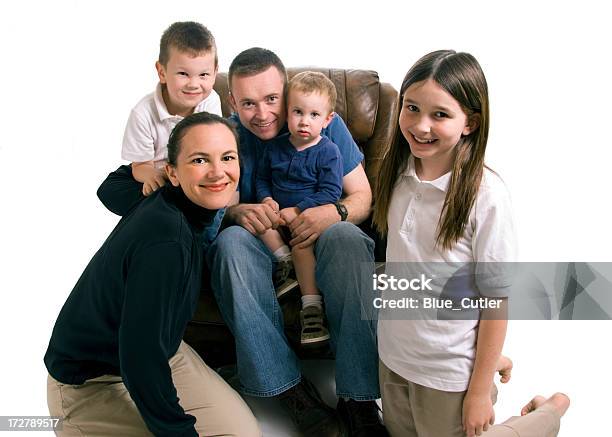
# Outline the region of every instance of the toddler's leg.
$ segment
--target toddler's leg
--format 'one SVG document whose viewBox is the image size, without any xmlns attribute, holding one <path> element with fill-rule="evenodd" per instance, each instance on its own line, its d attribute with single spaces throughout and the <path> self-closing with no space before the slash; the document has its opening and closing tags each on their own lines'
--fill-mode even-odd
<svg viewBox="0 0 612 437">
<path fill-rule="evenodd" d="M 296 280 L 289 277 L 293 268 L 291 250 L 285 242 L 280 232 L 274 229 L 270 229 L 258 236 L 270 250 L 273 254 L 277 261 L 273 274 L 273 281 L 277 294 L 277 298 L 280 298 L 298 285 Z"/>
<path fill-rule="evenodd" d="M 288 248 L 288 247 L 283 240 L 280 233 L 274 229 L 269 229 L 263 234 L 259 235 L 259 237 L 275 256 L 279 259 L 279 257 L 276 253 L 279 249 L 283 248 L 283 246 L 287 248 L 287 254 L 291 253 Z"/>
<path fill-rule="evenodd" d="M 302 249 L 294 248 L 292 250 L 292 257 L 296 274 L 302 295 L 320 295 L 316 284 L 315 273 L 316 262 L 312 246 L 310 246 Z"/>
</svg>

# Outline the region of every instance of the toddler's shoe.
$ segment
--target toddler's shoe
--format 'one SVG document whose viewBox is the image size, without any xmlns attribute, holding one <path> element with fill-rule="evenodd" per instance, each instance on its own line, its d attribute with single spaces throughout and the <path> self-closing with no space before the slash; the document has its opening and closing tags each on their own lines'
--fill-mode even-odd
<svg viewBox="0 0 612 437">
<path fill-rule="evenodd" d="M 329 332 L 325 325 L 325 318 L 323 310 L 321 307 L 315 305 L 311 305 L 302 309 L 300 313 L 301 327 L 301 345 L 310 345 L 314 343 L 323 342 L 329 340 L 330 337 Z"/>
</svg>

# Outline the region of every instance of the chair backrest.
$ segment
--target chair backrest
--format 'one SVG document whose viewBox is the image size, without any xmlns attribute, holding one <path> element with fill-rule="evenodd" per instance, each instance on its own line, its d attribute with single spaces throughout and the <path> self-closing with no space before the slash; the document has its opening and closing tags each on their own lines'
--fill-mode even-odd
<svg viewBox="0 0 612 437">
<path fill-rule="evenodd" d="M 383 157 L 389 146 L 396 132 L 399 106 L 398 93 L 390 84 L 380 82 L 377 72 L 366 70 L 329 69 L 316 67 L 288 68 L 289 78 L 302 71 L 317 71 L 327 75 L 332 81 L 336 87 L 338 96 L 335 110 L 345 121 L 354 139 L 365 155 L 364 165 L 371 187 L 375 188 L 376 179 Z M 223 115 L 228 116 L 231 112 L 228 97 L 229 92 L 228 87 L 227 73 L 219 73 L 217 77 L 214 88 L 221 97 Z"/>
</svg>

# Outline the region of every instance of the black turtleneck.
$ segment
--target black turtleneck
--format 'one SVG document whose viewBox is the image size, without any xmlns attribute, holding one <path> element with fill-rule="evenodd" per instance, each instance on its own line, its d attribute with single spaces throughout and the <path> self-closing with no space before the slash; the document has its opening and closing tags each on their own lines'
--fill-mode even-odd
<svg viewBox="0 0 612 437">
<path fill-rule="evenodd" d="M 186 198 L 182 190 L 168 184 L 147 198 L 140 195 L 138 184 L 130 197 L 116 189 L 117 195 L 115 208 L 123 217 L 91 260 L 72 291 L 58 316 L 44 361 L 51 376 L 65 384 L 82 384 L 88 379 L 104 375 L 120 375 L 150 431 L 156 435 L 197 436 L 194 426 L 195 418 L 185 413 L 179 404 L 168 361 L 177 351 L 187 323 L 194 314 L 200 290 L 203 264 L 202 236 L 217 212 L 198 207 Z M 124 168 L 110 174 L 108 178 L 127 188 L 135 186 L 129 170 Z M 129 174 L 130 181 L 124 178 Z"/>
</svg>

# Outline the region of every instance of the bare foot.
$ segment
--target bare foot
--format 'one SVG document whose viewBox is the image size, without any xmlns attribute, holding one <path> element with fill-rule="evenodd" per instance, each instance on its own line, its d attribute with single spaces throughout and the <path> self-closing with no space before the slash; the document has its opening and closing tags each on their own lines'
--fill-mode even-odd
<svg viewBox="0 0 612 437">
<path fill-rule="evenodd" d="M 535 410 L 546 402 L 546 398 L 543 397 L 543 396 L 537 395 L 532 399 L 521 409 L 521 416 L 523 416 Z"/>
<path fill-rule="evenodd" d="M 513 366 L 513 362 L 507 356 L 501 355 L 497 363 L 496 370 L 499 374 L 501 378 L 500 377 L 500 382 L 505 383 L 509 382 Z"/>
<path fill-rule="evenodd" d="M 521 417 L 543 406 L 547 406 L 558 413 L 560 417 L 563 416 L 569 407 L 570 403 L 569 397 L 562 393 L 556 393 L 547 399 L 542 396 L 536 396 L 528 403 L 522 408 L 521 413 Z"/>
</svg>

